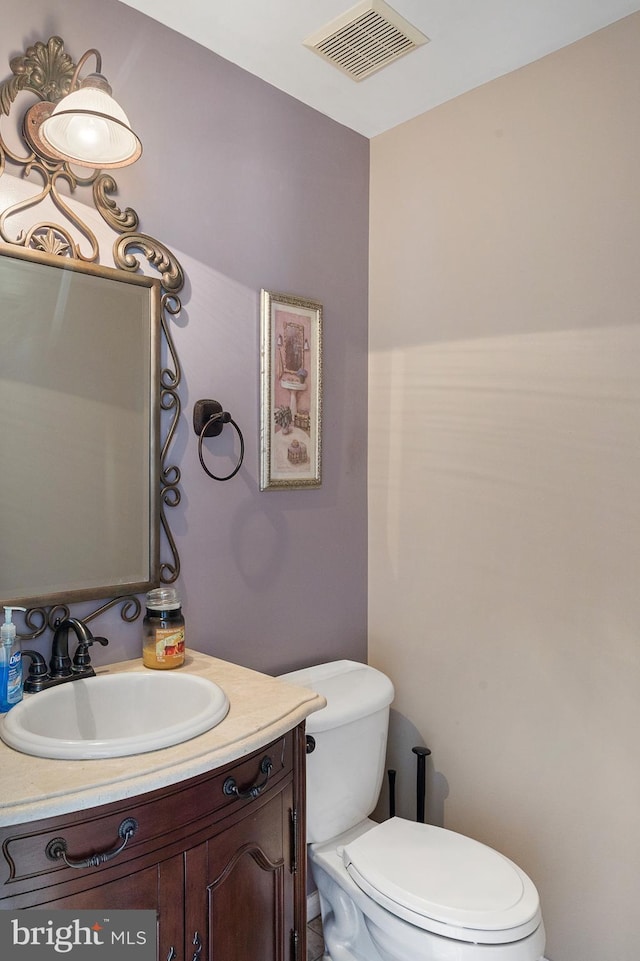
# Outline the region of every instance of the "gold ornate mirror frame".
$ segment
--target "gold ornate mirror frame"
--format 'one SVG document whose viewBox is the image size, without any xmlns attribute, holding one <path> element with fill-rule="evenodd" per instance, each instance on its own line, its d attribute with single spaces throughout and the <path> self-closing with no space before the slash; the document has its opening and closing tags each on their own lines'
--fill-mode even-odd
<svg viewBox="0 0 640 961">
<path fill-rule="evenodd" d="M 112 250 L 115 269 L 136 273 L 140 271 L 142 257 L 159 278 L 161 293 L 160 323 L 166 350 L 165 366 L 160 369 L 158 404 L 164 414 L 159 456 L 160 498 L 160 525 L 164 534 L 159 567 L 160 583 L 173 583 L 179 576 L 181 563 L 164 508 L 176 507 L 180 501 L 180 469 L 166 463 L 180 414 L 179 388 L 181 371 L 170 328 L 170 322 L 181 310 L 180 292 L 185 284 L 181 266 L 169 249 L 152 237 L 140 232 L 138 215 L 129 206 L 122 211 L 110 196 L 117 192 L 117 184 L 110 173 L 77 167 L 65 161 L 52 160 L 41 150 L 37 130 L 38 119 L 68 93 L 76 67 L 59 37 L 53 36 L 46 42 L 35 43 L 10 62 L 12 76 L 0 83 L 0 178 L 12 167 L 25 180 L 42 184 L 40 191 L 9 206 L 0 212 L 0 241 L 7 244 L 91 264 L 100 264 L 100 244 L 92 228 L 64 198 L 80 187 L 90 189 L 93 205 L 102 219 L 116 234 Z M 9 146 L 2 134 L 2 118 L 10 116 L 16 99 L 25 90 L 38 98 L 26 111 L 23 124 L 17 124 L 20 153 Z M 69 616 L 67 605 L 58 604 L 54 607 L 30 608 L 26 616 L 27 633 L 22 638 L 33 638 L 52 628 L 56 618 Z M 112 598 L 82 619 L 91 620 L 110 608 L 119 605 L 122 620 L 134 622 L 141 613 L 141 603 L 135 595 Z M 60 217 L 59 223 L 51 220 L 51 203 Z"/>
</svg>

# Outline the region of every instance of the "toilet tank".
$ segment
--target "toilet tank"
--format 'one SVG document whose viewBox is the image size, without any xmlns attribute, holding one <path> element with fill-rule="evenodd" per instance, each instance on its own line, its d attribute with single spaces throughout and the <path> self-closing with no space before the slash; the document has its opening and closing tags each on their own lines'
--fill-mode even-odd
<svg viewBox="0 0 640 961">
<path fill-rule="evenodd" d="M 307 717 L 306 730 L 315 740 L 315 749 L 307 755 L 307 839 L 309 843 L 328 840 L 363 821 L 375 809 L 384 776 L 389 710 L 394 694 L 393 685 L 387 676 L 373 668 L 350 660 L 342 660 L 307 668 L 284 675 L 280 679 L 310 688 L 325 697 L 327 706 Z"/>
</svg>

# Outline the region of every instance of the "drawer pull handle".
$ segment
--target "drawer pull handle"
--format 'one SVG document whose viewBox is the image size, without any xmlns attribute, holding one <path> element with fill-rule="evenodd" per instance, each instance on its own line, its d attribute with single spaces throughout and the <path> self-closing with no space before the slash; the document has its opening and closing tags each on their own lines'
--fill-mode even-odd
<svg viewBox="0 0 640 961">
<path fill-rule="evenodd" d="M 271 759 L 266 755 L 262 760 L 260 766 L 260 773 L 265 775 L 264 780 L 260 783 L 243 790 L 238 787 L 236 780 L 232 777 L 227 778 L 223 785 L 223 793 L 227 796 L 234 796 L 244 800 L 256 798 L 259 796 L 267 784 L 273 765 Z"/>
<path fill-rule="evenodd" d="M 63 860 L 66 865 L 71 868 L 80 869 L 91 867 L 96 867 L 111 860 L 124 850 L 128 842 L 135 834 L 138 828 L 138 822 L 132 818 L 128 818 L 122 821 L 118 829 L 118 835 L 121 841 L 108 851 L 92 855 L 86 859 L 74 860 L 67 857 L 67 841 L 63 838 L 56 838 L 49 842 L 46 848 L 46 857 L 53 861 Z"/>
<path fill-rule="evenodd" d="M 177 953 L 175 949 L 175 946 L 171 945 L 167 958 L 167 961 L 174 961 L 177 957 Z"/>
</svg>

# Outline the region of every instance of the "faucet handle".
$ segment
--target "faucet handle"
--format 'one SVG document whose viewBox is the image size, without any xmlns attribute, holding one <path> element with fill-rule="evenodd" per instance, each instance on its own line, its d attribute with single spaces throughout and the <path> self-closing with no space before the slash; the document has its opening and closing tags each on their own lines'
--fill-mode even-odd
<svg viewBox="0 0 640 961">
<path fill-rule="evenodd" d="M 30 659 L 30 664 L 28 674 L 24 681 L 24 691 L 28 693 L 35 693 L 43 690 L 45 686 L 45 682 L 48 677 L 48 668 L 44 657 L 38 652 L 31 650 L 22 650 L 22 657 L 28 656 Z"/>
<path fill-rule="evenodd" d="M 30 678 L 34 678 L 44 676 L 47 674 L 47 665 L 45 659 L 42 654 L 33 650 L 26 649 L 21 652 L 23 657 L 28 656 L 31 661 L 28 674 Z"/>
<path fill-rule="evenodd" d="M 90 636 L 86 642 L 89 647 L 94 643 L 98 643 L 102 646 L 106 646 L 109 644 L 109 640 L 107 638 L 100 636 Z"/>
<path fill-rule="evenodd" d="M 99 643 L 102 646 L 107 646 L 109 642 L 107 638 L 99 636 L 94 636 L 90 635 L 79 642 L 73 658 L 73 667 L 74 671 L 81 671 L 85 672 L 91 668 L 91 661 L 89 651 L 89 647 L 95 643 Z"/>
</svg>

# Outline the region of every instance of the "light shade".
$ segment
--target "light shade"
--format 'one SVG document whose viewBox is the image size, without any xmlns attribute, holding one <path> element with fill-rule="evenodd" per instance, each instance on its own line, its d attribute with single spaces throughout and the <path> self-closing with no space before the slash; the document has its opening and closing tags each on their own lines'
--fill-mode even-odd
<svg viewBox="0 0 640 961">
<path fill-rule="evenodd" d="M 100 86 L 92 84 L 90 77 L 76 90 L 66 96 L 58 103 L 48 119 L 43 122 L 39 132 L 44 145 L 50 147 L 54 154 L 69 162 L 94 168 L 121 167 L 134 162 L 142 153 L 142 144 L 131 128 L 127 116 L 117 102 Z"/>
</svg>

